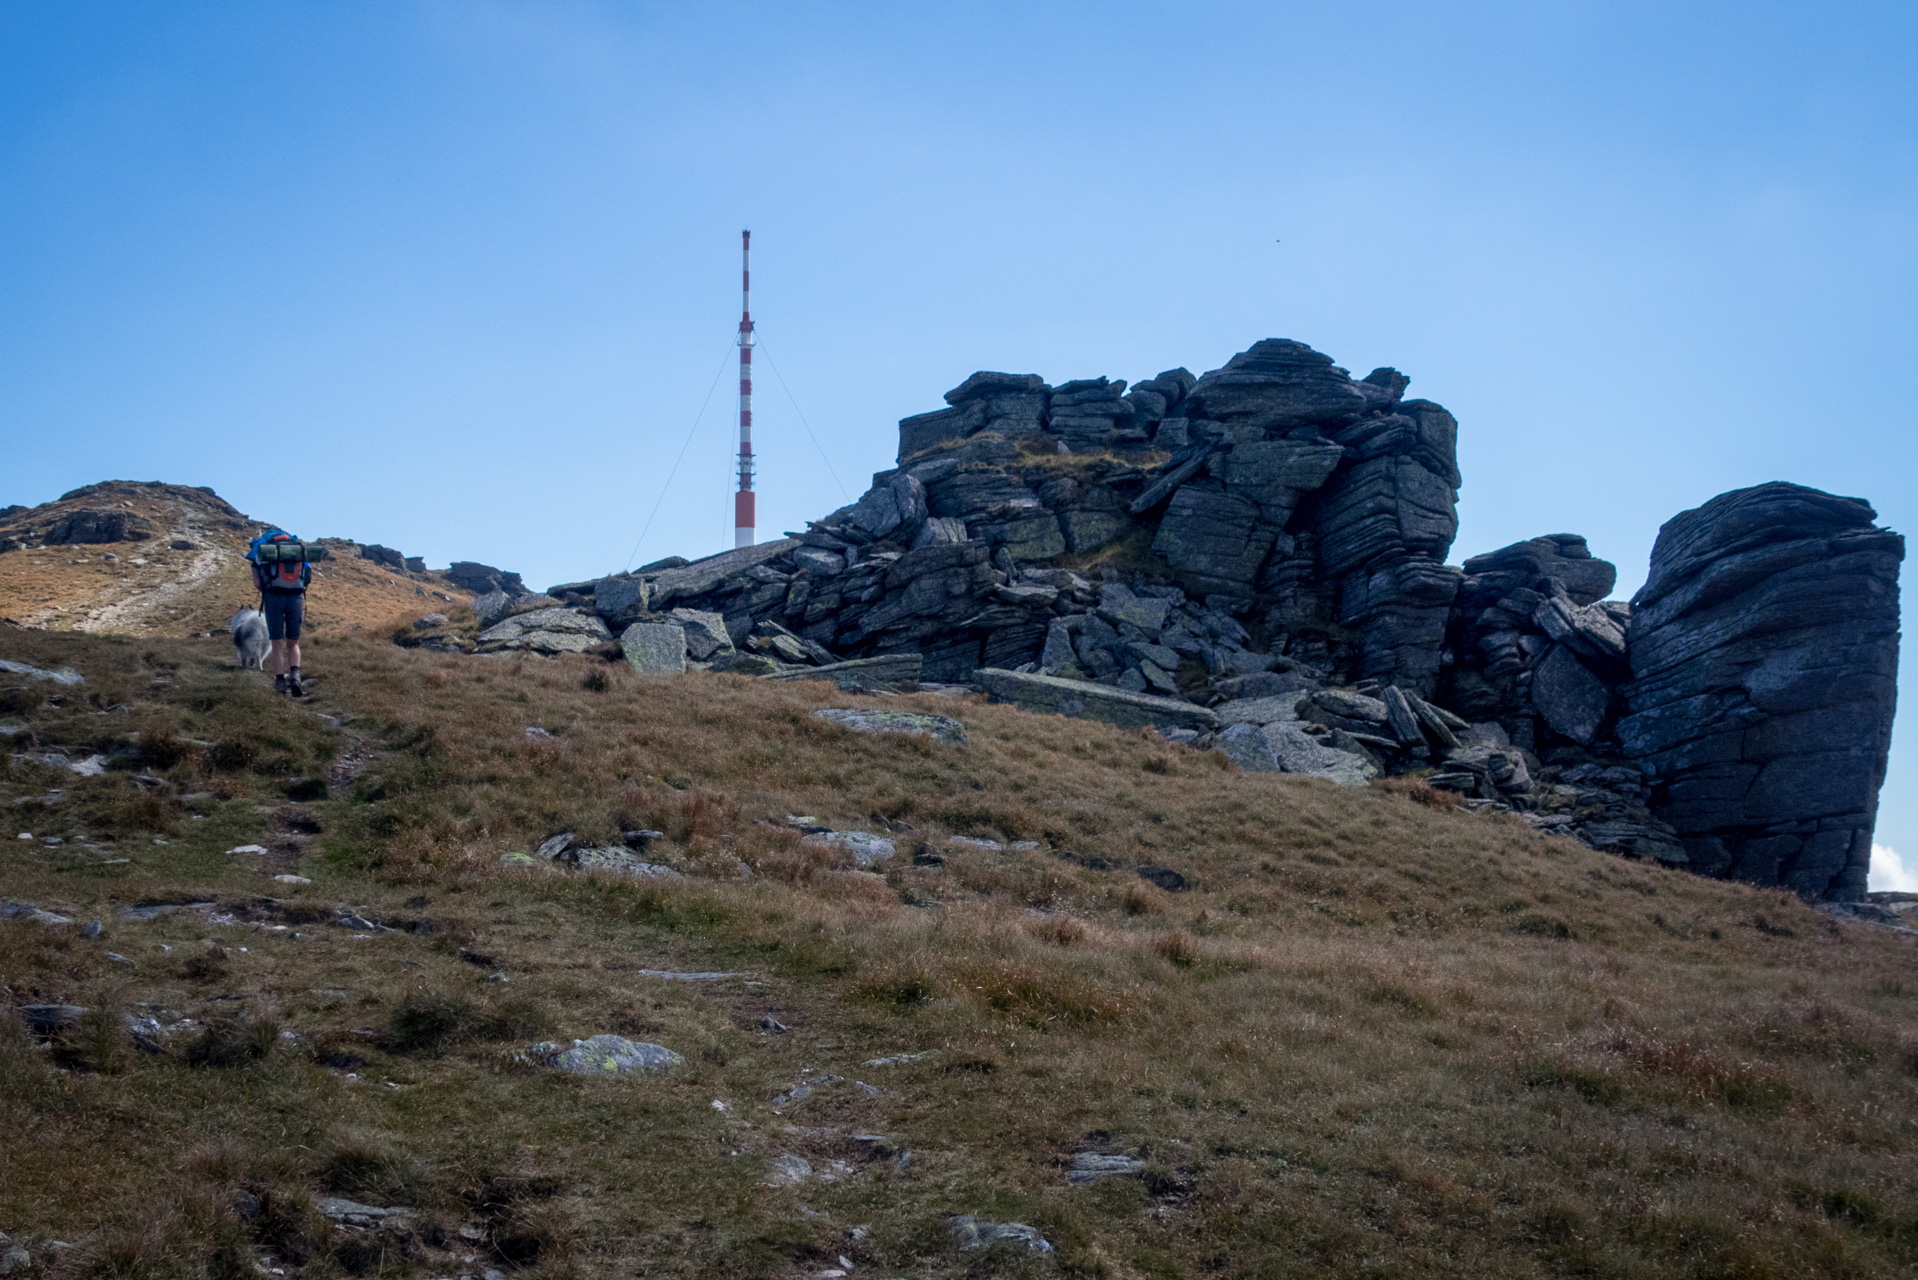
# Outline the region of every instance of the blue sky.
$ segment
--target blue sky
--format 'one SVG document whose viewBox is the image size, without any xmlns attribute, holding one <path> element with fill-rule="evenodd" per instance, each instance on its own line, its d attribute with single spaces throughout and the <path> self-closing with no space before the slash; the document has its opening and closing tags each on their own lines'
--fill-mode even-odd
<svg viewBox="0 0 1918 1280">
<path fill-rule="evenodd" d="M 537 586 L 623 567 L 658 501 L 639 559 L 710 552 L 728 542 L 730 392 L 723 374 L 736 317 L 737 231 L 754 229 L 762 529 L 775 533 L 840 504 L 891 460 L 898 417 L 928 409 L 975 368 L 1137 379 L 1180 364 L 1200 373 L 1268 335 L 1305 340 L 1359 373 L 1391 363 L 1461 419 L 1461 556 L 1545 532 L 1580 531 L 1636 587 L 1659 523 L 1723 490 L 1779 477 L 1869 499 L 1891 527 L 1918 531 L 1918 459 L 1911 394 L 1918 331 L 1918 10 L 1890 3 L 804 4 L 706 6 L 480 0 L 151 4 L 0 0 L 0 501 L 34 503 L 109 476 L 211 485 L 244 510 L 303 532 L 381 541 L 440 564 L 469 557 L 520 570 Z M 1918 868 L 1918 746 L 1897 741 L 1879 837 Z"/>
</svg>

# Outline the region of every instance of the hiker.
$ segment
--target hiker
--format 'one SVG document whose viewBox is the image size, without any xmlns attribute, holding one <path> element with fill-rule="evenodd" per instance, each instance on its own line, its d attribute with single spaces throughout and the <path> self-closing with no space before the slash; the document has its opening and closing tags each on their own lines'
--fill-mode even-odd
<svg viewBox="0 0 1918 1280">
<path fill-rule="evenodd" d="M 247 554 L 261 598 L 260 612 L 264 615 L 270 640 L 276 693 L 286 693 L 297 698 L 305 696 L 306 690 L 301 677 L 301 656 L 299 641 L 303 629 L 304 597 L 312 575 L 311 565 L 306 558 L 306 547 L 286 531 L 271 527 L 251 543 Z M 296 551 L 300 559 L 281 558 L 270 552 L 262 555 L 261 546 L 270 544 Z"/>
</svg>

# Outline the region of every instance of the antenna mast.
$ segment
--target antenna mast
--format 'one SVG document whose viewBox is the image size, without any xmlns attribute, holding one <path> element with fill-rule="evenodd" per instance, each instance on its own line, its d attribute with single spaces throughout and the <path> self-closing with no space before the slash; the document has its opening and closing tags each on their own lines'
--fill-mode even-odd
<svg viewBox="0 0 1918 1280">
<path fill-rule="evenodd" d="M 738 341 L 740 356 L 738 486 L 735 496 L 735 548 L 751 547 L 755 542 L 755 494 L 753 488 L 754 466 L 752 448 L 752 352 L 755 341 L 753 324 L 750 314 L 750 230 L 742 232 L 742 318 L 739 326 Z"/>
</svg>

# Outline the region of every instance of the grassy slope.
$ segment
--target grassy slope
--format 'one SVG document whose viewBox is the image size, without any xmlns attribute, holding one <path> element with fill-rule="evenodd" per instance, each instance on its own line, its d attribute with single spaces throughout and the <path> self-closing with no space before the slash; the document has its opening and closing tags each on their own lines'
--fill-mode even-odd
<svg viewBox="0 0 1918 1280">
<path fill-rule="evenodd" d="M 1205 757 L 1105 727 L 930 696 L 888 701 L 962 717 L 969 747 L 850 735 L 807 712 L 863 700 L 825 686 L 705 676 L 650 683 L 586 659 L 514 663 L 323 640 L 312 647 L 320 694 L 308 707 L 267 698 L 219 644 L 4 632 L 0 656 L 77 667 L 89 682 L 62 707 L 39 706 L 44 683 L 4 708 L 42 744 L 106 749 L 134 728 L 169 770 L 164 794 L 9 763 L 0 799 L 67 788 L 62 805 L 8 807 L 41 841 L 0 844 L 0 892 L 108 924 L 97 942 L 68 927 L 0 922 L 0 978 L 16 1002 L 57 999 L 135 1011 L 139 1001 L 235 1026 L 205 1046 L 244 1059 L 248 1026 L 308 1036 L 242 1066 L 196 1067 L 184 1032 L 157 1058 L 86 1025 L 50 1053 L 11 1029 L 0 1040 L 0 1229 L 81 1242 L 63 1261 L 73 1274 L 241 1275 L 265 1251 L 290 1273 L 455 1274 L 444 1252 L 327 1237 L 307 1203 L 323 1191 L 420 1208 L 429 1226 L 484 1228 L 486 1243 L 455 1248 L 521 1260 L 539 1275 L 811 1276 L 845 1254 L 861 1274 L 1891 1276 L 1918 1265 L 1913 1105 L 1918 1099 L 1918 955 L 1909 936 L 1835 922 L 1786 896 L 1629 864 L 1405 792 L 1238 774 Z M 1025 854 L 949 851 L 946 866 L 860 874 L 761 821 L 804 811 L 843 827 L 904 820 L 936 845 L 951 834 L 1044 841 Z M 502 869 L 497 858 L 564 828 L 601 841 L 636 823 L 667 830 L 684 881 L 641 883 Z M 685 1069 L 645 1080 L 589 1081 L 511 1066 L 511 1046 L 600 1032 L 657 1040 L 687 1056 Z M 1051 1259 L 954 1253 L 942 1221 L 961 1212 L 1037 1224 L 1058 1249 Z M 1148 1176 L 1068 1188 L 1070 1155 L 1088 1148 L 1143 1156 Z M 115 921 L 116 905 L 217 897 L 230 924 L 184 912 L 142 925 Z M 339 903 L 434 929 L 361 938 L 329 922 Z M 1195 888 L 1170 895 L 1091 859 L 1179 869 Z M 768 1159 L 789 1152 L 837 1179 L 768 1188 Z M 334 798 L 288 807 L 283 780 L 331 770 Z M 680 984 L 641 977 L 639 969 L 740 969 L 751 980 Z M 849 1078 L 776 1108 L 808 1068 Z M 931 1049 L 910 1065 L 861 1066 L 881 1054 Z M 267 1207 L 249 1220 L 233 1208 L 245 1188 Z M 292 868 L 315 881 L 293 889 L 265 877 Z M 222 852 L 257 839 L 267 857 Z"/>
<path fill-rule="evenodd" d="M 43 547 L 0 554 L 0 616 L 34 627 L 145 636 L 182 637 L 203 632 L 224 633 L 235 610 L 259 600 L 243 553 L 262 525 L 195 491 L 172 485 L 112 484 L 108 492 L 48 503 L 16 516 L 10 524 L 43 527 L 48 520 L 75 510 L 120 507 L 148 521 L 156 532 L 147 541 Z M 470 594 L 439 578 L 416 580 L 392 573 L 372 561 L 337 555 L 315 567 L 315 581 L 308 602 L 308 633 L 332 636 L 356 631 L 379 636 L 397 623 L 471 600 Z M 176 551 L 169 545 L 176 537 L 192 543 L 194 550 Z M 232 528 L 227 517 L 243 520 L 243 528 Z"/>
</svg>

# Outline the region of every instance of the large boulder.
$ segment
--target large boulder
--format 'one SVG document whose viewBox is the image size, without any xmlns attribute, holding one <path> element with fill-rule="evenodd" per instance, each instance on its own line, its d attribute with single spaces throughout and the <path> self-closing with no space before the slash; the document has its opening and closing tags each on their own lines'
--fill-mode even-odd
<svg viewBox="0 0 1918 1280">
<path fill-rule="evenodd" d="M 687 631 L 677 623 L 636 623 L 626 628 L 620 638 L 622 652 L 633 670 L 643 675 L 667 675 L 683 673 L 686 669 L 687 647 Z"/>
<path fill-rule="evenodd" d="M 1899 619 L 1897 577 L 1905 546 L 1900 535 L 1874 526 L 1875 512 L 1864 502 L 1778 481 L 1722 495 L 1665 523 L 1654 547 L 1650 576 L 1634 599 L 1628 642 L 1632 681 L 1624 691 L 1629 713 L 1617 727 L 1625 751 L 1653 781 L 1652 811 L 1678 830 L 1693 868 L 1707 874 L 1788 887 L 1808 896 L 1852 900 L 1864 894 L 1879 788 L 1883 780 L 1895 703 Z"/>
</svg>

